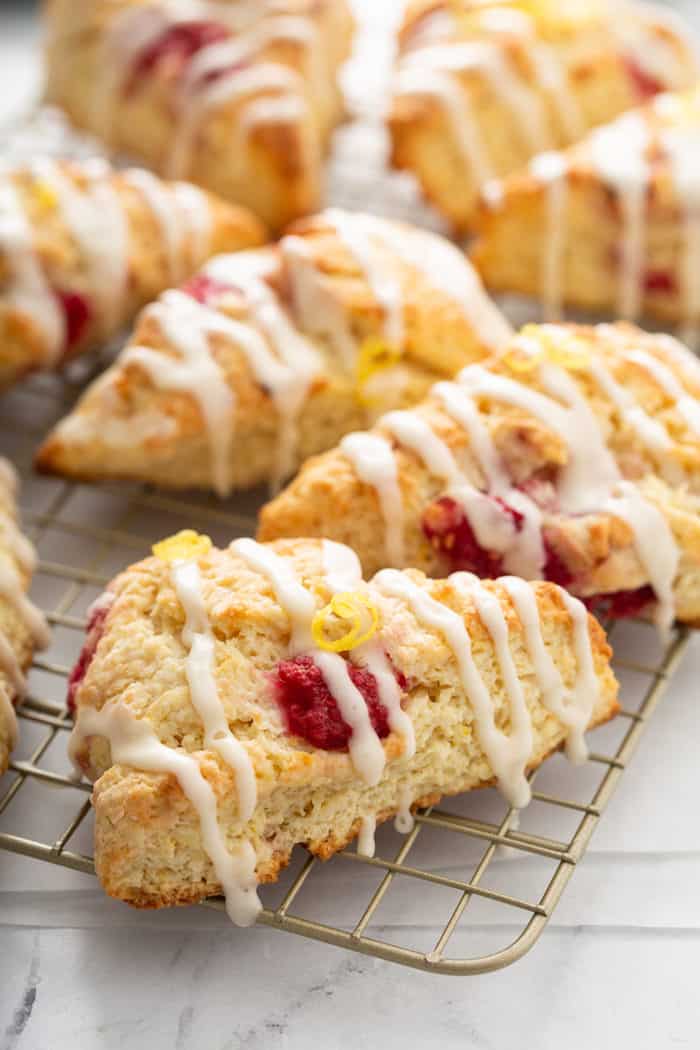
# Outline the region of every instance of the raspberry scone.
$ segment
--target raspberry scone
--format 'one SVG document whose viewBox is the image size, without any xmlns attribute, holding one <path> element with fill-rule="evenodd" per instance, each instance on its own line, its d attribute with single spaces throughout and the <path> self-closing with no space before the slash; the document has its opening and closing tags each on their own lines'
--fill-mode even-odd
<svg viewBox="0 0 700 1050">
<path fill-rule="evenodd" d="M 118 477 L 149 481 L 169 487 L 213 487 L 220 493 L 269 481 L 280 483 L 304 458 L 333 446 L 347 431 L 364 426 L 383 410 L 417 402 L 437 378 L 453 376 L 463 365 L 481 358 L 508 340 L 510 328 L 490 301 L 465 256 L 441 237 L 375 217 L 332 210 L 303 222 L 273 247 L 213 259 L 198 276 L 144 311 L 132 339 L 113 367 L 93 384 L 72 414 L 51 434 L 38 456 L 39 469 L 82 479 Z"/>
<path fill-rule="evenodd" d="M 74 123 L 103 139 L 114 150 L 136 158 L 164 176 L 190 179 L 225 198 L 247 205 L 275 229 L 319 206 L 322 158 L 332 130 L 344 115 L 337 74 L 350 49 L 354 24 L 346 0 L 265 0 L 245 4 L 223 0 L 97 0 L 91 3 L 49 0 L 47 11 L 48 100 L 64 108 Z"/>
<path fill-rule="evenodd" d="M 20 532 L 17 523 L 15 499 L 17 484 L 16 474 L 8 461 L 0 456 L 0 775 L 6 771 L 10 753 L 17 740 L 17 723 L 13 703 L 23 694 L 25 687 L 24 675 L 35 649 L 46 647 L 49 640 L 48 628 L 43 616 L 25 595 L 36 563 L 36 554 L 31 544 Z"/>
<path fill-rule="evenodd" d="M 615 617 L 645 613 L 666 629 L 674 619 L 700 625 L 700 365 L 689 351 L 667 335 L 649 335 L 629 324 L 591 328 L 560 325 L 526 326 L 505 351 L 486 364 L 466 367 L 453 382 L 437 383 L 428 399 L 414 410 L 388 413 L 370 432 L 347 435 L 338 448 L 306 464 L 291 485 L 261 512 L 260 538 L 268 540 L 291 535 L 318 535 L 354 545 L 368 574 L 384 566 L 412 565 L 437 578 L 462 569 L 488 578 L 508 571 L 526 579 L 546 578 L 566 587 L 596 609 Z"/>
<path fill-rule="evenodd" d="M 575 762 L 586 759 L 585 730 L 612 717 L 617 712 L 617 687 L 604 634 L 579 601 L 549 582 L 529 583 L 513 578 L 484 583 L 464 572 L 437 583 L 414 571 L 385 570 L 365 584 L 355 552 L 330 541 L 299 539 L 264 545 L 244 538 L 219 551 L 204 537 L 188 530 L 155 546 L 155 556 L 123 572 L 100 602 L 71 688 L 76 720 L 69 751 L 78 768 L 94 781 L 97 873 L 109 894 L 142 908 L 187 903 L 224 891 L 233 921 L 250 924 L 259 909 L 255 883 L 275 880 L 297 843 L 326 859 L 361 832 L 360 849 L 372 855 L 374 825 L 398 814 L 399 829 L 410 830 L 412 806 L 434 803 L 442 796 L 497 783 L 512 806 L 523 807 L 531 798 L 527 774 L 561 745 Z"/>
<path fill-rule="evenodd" d="M 683 323 L 690 333 L 700 325 L 700 87 L 684 93 L 660 95 L 646 107 L 635 110 L 600 128 L 570 150 L 543 154 L 532 161 L 528 169 L 496 184 L 484 199 L 473 258 L 488 285 L 499 291 L 511 291 L 541 298 L 550 317 L 559 316 L 563 305 L 613 313 L 631 320 L 643 315 Z"/>
<path fill-rule="evenodd" d="M 426 196 L 459 232 L 472 227 L 481 188 L 489 181 L 524 167 L 533 155 L 578 141 L 586 131 L 649 99 L 658 92 L 689 88 L 700 76 L 700 67 L 684 27 L 664 9 L 625 0 L 514 0 L 510 2 L 466 0 L 417 0 L 409 9 L 401 34 L 389 121 L 394 165 L 415 174 Z"/>
<path fill-rule="evenodd" d="M 0 390 L 34 369 L 54 367 L 112 337 L 135 316 L 139 309 L 168 287 L 192 274 L 214 253 L 253 247 L 265 242 L 264 228 L 252 213 L 219 200 L 187 183 L 166 183 L 144 170 L 113 171 L 104 161 L 67 162 L 44 158 L 0 176 Z"/>
</svg>

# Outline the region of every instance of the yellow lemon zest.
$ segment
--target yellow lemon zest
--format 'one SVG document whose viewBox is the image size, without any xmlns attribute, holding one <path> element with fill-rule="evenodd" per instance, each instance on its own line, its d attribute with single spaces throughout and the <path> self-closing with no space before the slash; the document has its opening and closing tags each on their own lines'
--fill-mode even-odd
<svg viewBox="0 0 700 1050">
<path fill-rule="evenodd" d="M 54 210 L 59 202 L 56 194 L 52 187 L 45 181 L 40 180 L 33 183 L 32 192 L 35 200 L 42 211 L 48 212 Z"/>
<path fill-rule="evenodd" d="M 545 325 L 540 326 L 530 324 L 525 326 L 506 351 L 502 354 L 501 359 L 512 372 L 524 374 L 532 372 L 545 360 L 572 371 L 578 371 L 588 368 L 590 361 L 590 351 L 584 340 L 578 336 L 564 330 Z"/>
<path fill-rule="evenodd" d="M 361 403 L 368 404 L 372 401 L 365 392 L 366 385 L 372 377 L 394 366 L 402 358 L 402 350 L 377 337 L 368 337 L 362 344 L 359 350 L 356 368 L 356 380 L 358 397 Z"/>
<path fill-rule="evenodd" d="M 166 539 L 154 545 L 152 549 L 154 555 L 162 561 L 169 563 L 194 560 L 208 553 L 212 546 L 212 541 L 207 535 L 201 534 L 189 529 L 185 529 Z"/>
<path fill-rule="evenodd" d="M 522 374 L 530 373 L 536 369 L 542 361 L 544 357 L 544 349 L 540 347 L 536 353 L 531 352 L 518 345 L 514 345 L 502 355 L 502 360 L 511 371 Z"/>
<path fill-rule="evenodd" d="M 547 325 L 540 329 L 540 338 L 543 339 L 547 358 L 553 363 L 573 371 L 585 369 L 590 361 L 590 352 L 585 342 L 577 335 L 558 329 L 549 332 Z"/>
<path fill-rule="evenodd" d="M 367 595 L 360 591 L 336 593 L 330 603 L 317 612 L 312 621 L 311 630 L 313 640 L 320 649 L 331 652 L 347 652 L 366 642 L 376 632 L 379 622 L 379 613 L 376 606 Z M 328 639 L 326 631 L 328 622 L 332 617 L 348 623 L 349 627 L 345 634 L 336 639 Z"/>
</svg>

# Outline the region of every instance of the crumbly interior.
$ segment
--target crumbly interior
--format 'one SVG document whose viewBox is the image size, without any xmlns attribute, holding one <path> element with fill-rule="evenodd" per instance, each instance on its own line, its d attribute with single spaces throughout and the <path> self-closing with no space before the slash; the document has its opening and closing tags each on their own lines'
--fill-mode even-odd
<svg viewBox="0 0 700 1050">
<path fill-rule="evenodd" d="M 328 857 L 358 833 L 362 815 L 376 812 L 380 821 L 395 813 L 404 790 L 415 802 L 491 784 L 494 776 L 476 735 L 474 715 L 460 680 L 454 655 L 439 632 L 422 626 L 404 603 L 369 590 L 380 611 L 382 643 L 394 667 L 408 682 L 405 708 L 415 727 L 417 747 L 414 759 L 405 758 L 401 739 L 394 733 L 383 741 L 387 764 L 379 785 L 369 788 L 356 774 L 347 753 L 322 751 L 287 733 L 274 697 L 271 676 L 289 652 L 290 623 L 267 582 L 231 551 L 213 551 L 200 562 L 206 608 L 216 640 L 215 679 L 230 728 L 248 749 L 257 776 L 258 804 L 247 826 L 239 820 L 234 775 L 216 754 L 203 748 L 202 723 L 193 707 L 185 675 L 182 610 L 171 585 L 167 566 L 153 558 L 131 568 L 111 585 L 116 597 L 108 615 L 106 629 L 77 697 L 79 709 L 118 701 L 149 723 L 162 743 L 194 754 L 217 797 L 219 824 L 230 848 L 247 839 L 255 848 L 259 880 L 274 880 L 294 845 L 302 842 L 321 857 Z M 174 778 L 112 764 L 106 739 L 89 737 L 79 759 L 95 783 L 96 864 L 107 892 L 142 907 L 194 901 L 220 889 L 202 846 L 197 815 Z M 486 586 L 498 598 L 507 621 L 510 648 L 531 716 L 534 740 L 530 764 L 532 769 L 564 741 L 565 730 L 543 704 L 525 645 L 522 625 L 501 585 L 489 582 Z M 470 600 L 443 583 L 427 581 L 419 572 L 408 573 L 418 586 L 462 616 L 472 642 L 474 661 L 487 686 L 495 708 L 496 725 L 509 733 L 511 712 L 491 639 Z M 546 644 L 567 686 L 572 683 L 577 669 L 570 618 L 553 584 L 533 584 Z M 316 593 L 319 609 L 330 597 L 322 573 L 322 547 L 318 541 L 295 540 L 273 545 L 306 587 Z M 610 651 L 600 626 L 590 618 L 589 628 L 599 692 L 590 722 L 595 725 L 617 712 L 617 686 L 609 665 Z"/>
</svg>

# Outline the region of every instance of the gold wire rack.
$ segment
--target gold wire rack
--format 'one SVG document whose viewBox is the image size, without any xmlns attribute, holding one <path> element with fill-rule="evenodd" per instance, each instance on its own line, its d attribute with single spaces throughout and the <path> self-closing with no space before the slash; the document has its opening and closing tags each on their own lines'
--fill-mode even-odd
<svg viewBox="0 0 700 1050">
<path fill-rule="evenodd" d="M 309 855 L 288 877 L 276 900 L 265 906 L 259 921 L 266 925 L 430 972 L 457 975 L 477 974 L 502 968 L 523 956 L 540 937 L 593 833 L 686 646 L 689 633 L 679 629 L 658 661 L 638 661 L 636 655 L 649 649 L 647 637 L 622 647 L 636 658 L 615 660 L 616 671 L 623 676 L 623 708 L 613 746 L 591 754 L 582 786 L 568 775 L 563 760 L 551 788 L 537 788 L 543 769 L 534 776 L 532 808 L 539 810 L 535 829 L 518 828 L 515 811 L 504 806 L 498 814 L 479 815 L 476 798 L 496 793 L 480 793 L 419 812 L 413 832 L 397 841 L 390 830 L 378 836 L 378 854 L 370 860 L 349 849 L 324 865 Z M 54 648 L 36 659 L 30 681 L 30 694 L 18 708 L 19 720 L 33 744 L 25 757 L 16 757 L 0 786 L 0 848 L 89 874 L 95 871 L 91 855 L 73 846 L 90 818 L 89 785 L 72 780 L 64 750 L 70 723 L 63 700 L 66 674 L 81 645 L 85 608 L 119 567 L 146 554 L 153 540 L 188 523 L 226 541 L 253 530 L 256 498 L 238 501 L 234 509 L 205 498 L 165 496 L 145 488 L 108 486 L 96 489 L 31 476 L 31 450 L 52 419 L 63 413 L 97 362 L 80 366 L 72 382 L 41 376 L 0 401 L 0 448 L 23 467 L 24 521 L 42 555 L 33 593 L 46 612 L 55 632 Z M 392 939 L 373 932 L 398 888 L 416 903 L 431 887 L 449 895 L 439 934 L 427 947 L 415 948 L 401 922 L 392 927 Z M 496 910 L 492 933 L 506 941 L 476 952 L 470 958 L 455 958 L 448 953 L 452 936 L 475 916 L 478 922 L 485 904 Z M 328 920 L 313 909 L 327 900 L 316 883 L 341 878 L 343 914 L 353 913 L 352 921 Z M 24 812 L 41 814 L 42 833 L 33 835 L 31 825 L 9 830 L 13 811 L 33 784 L 32 805 Z M 561 813 L 569 819 L 567 836 L 551 837 Z M 613 629 L 613 642 L 620 631 L 644 632 L 650 629 L 642 624 Z M 46 833 L 47 815 L 56 812 L 55 825 Z M 349 864 L 354 867 L 349 880 L 338 869 Z M 57 806 L 57 791 L 72 804 Z M 505 849 L 522 864 L 508 864 Z M 500 877 L 489 879 L 496 866 Z"/>
</svg>

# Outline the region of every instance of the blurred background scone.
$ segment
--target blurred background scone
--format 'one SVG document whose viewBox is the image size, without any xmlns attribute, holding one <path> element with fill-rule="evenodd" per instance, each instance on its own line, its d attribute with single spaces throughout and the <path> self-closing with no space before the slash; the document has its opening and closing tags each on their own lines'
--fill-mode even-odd
<svg viewBox="0 0 700 1050">
<path fill-rule="evenodd" d="M 400 51 L 395 71 L 389 121 L 394 165 L 415 174 L 426 197 L 445 215 L 456 231 L 467 231 L 473 223 L 480 191 L 489 180 L 523 167 L 533 155 L 577 141 L 591 128 L 665 90 L 689 87 L 699 76 L 698 60 L 681 21 L 664 8 L 619 0 L 516 0 L 509 2 L 466 0 L 418 0 L 410 5 L 400 35 Z"/>
</svg>

